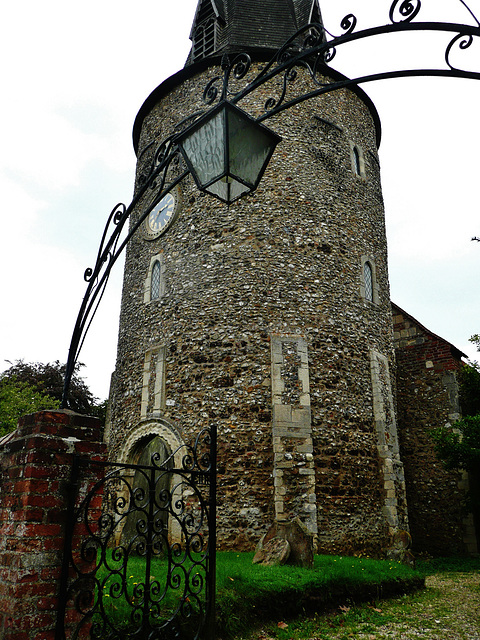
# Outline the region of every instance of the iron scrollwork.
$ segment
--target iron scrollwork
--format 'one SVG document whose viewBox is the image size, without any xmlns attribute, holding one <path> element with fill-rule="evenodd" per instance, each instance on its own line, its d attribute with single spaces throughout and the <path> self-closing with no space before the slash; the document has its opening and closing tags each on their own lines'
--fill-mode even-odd
<svg viewBox="0 0 480 640">
<path fill-rule="evenodd" d="M 87 268 L 84 273 L 84 279 L 87 283 L 87 288 L 78 313 L 71 340 L 66 367 L 62 404 L 62 408 L 68 407 L 69 387 L 84 341 L 102 298 L 112 269 L 128 243 L 142 224 L 148 214 L 148 207 L 143 211 L 122 240 L 122 233 L 138 203 L 151 192 L 155 194 L 150 204 L 154 206 L 187 175 L 188 171 L 184 167 L 174 140 L 174 134 L 156 146 L 148 172 L 139 178 L 137 192 L 131 203 L 127 207 L 122 203 L 117 204 L 109 215 L 101 240 L 94 267 Z"/>
<path fill-rule="evenodd" d="M 438 22 L 416 22 L 422 8 L 421 0 L 393 0 L 388 11 L 389 24 L 357 31 L 358 19 L 353 13 L 349 13 L 340 21 L 341 35 L 334 35 L 321 24 L 313 23 L 302 28 L 287 41 L 269 62 L 265 64 L 245 86 L 236 91 L 231 86 L 231 79 L 236 77 L 235 66 L 240 65 L 240 77 L 244 77 L 252 65 L 248 54 L 242 54 L 230 62 L 227 57 L 222 60 L 223 76 L 223 91 L 218 89 L 222 79 L 219 75 L 208 84 L 204 94 L 205 101 L 210 105 L 219 99 L 228 99 L 233 103 L 238 103 L 261 87 L 270 82 L 275 88 L 275 93 L 264 101 L 264 113 L 256 119 L 262 121 L 294 105 L 322 94 L 346 87 L 388 78 L 412 76 L 446 76 L 480 79 L 480 72 L 464 70 L 453 63 L 451 57 L 454 50 L 464 51 L 480 40 L 480 23 L 474 13 L 463 0 L 459 0 L 476 24 L 472 25 Z M 446 48 L 444 55 L 446 67 L 438 69 L 402 69 L 333 81 L 328 80 L 329 70 L 326 65 L 334 59 L 340 46 L 347 43 L 383 34 L 414 31 L 455 33 Z M 307 71 L 314 86 L 311 91 L 290 91 L 297 80 L 299 68 Z"/>
<path fill-rule="evenodd" d="M 392 23 L 405 22 L 412 22 L 421 10 L 421 0 L 395 0 L 392 4 L 389 13 L 389 18 Z M 397 18 L 397 13 L 399 17 Z"/>
<path fill-rule="evenodd" d="M 250 70 L 252 62 L 250 56 L 246 53 L 242 53 L 235 56 L 232 61 L 228 55 L 222 57 L 221 67 L 224 73 L 223 76 L 216 76 L 208 82 L 203 93 L 203 100 L 207 105 L 211 105 L 218 101 L 225 100 L 230 96 L 234 95 L 234 92 L 229 90 L 229 82 L 232 77 L 237 81 L 244 79 Z"/>
<path fill-rule="evenodd" d="M 474 38 L 472 34 L 460 33 L 452 39 L 448 45 L 445 54 L 445 61 L 450 70 L 455 71 L 462 71 L 451 62 L 451 55 L 453 50 L 457 48 L 461 50 L 465 50 L 469 48 L 474 43 Z"/>
<path fill-rule="evenodd" d="M 86 638 L 93 640 L 128 640 L 139 637 L 152 639 L 212 637 L 214 609 L 215 549 L 216 430 L 204 429 L 192 445 L 183 445 L 166 457 L 158 453 L 152 454 L 148 465 L 103 464 L 105 474 L 88 492 L 83 499 L 77 495 L 71 505 L 72 525 L 65 545 L 63 600 L 59 615 L 58 636 L 65 639 Z M 98 463 L 77 459 L 76 474 L 85 477 Z"/>
<path fill-rule="evenodd" d="M 255 118 L 261 122 L 297 104 L 326 93 L 382 79 L 415 76 L 436 76 L 480 79 L 480 71 L 468 71 L 452 61 L 453 52 L 465 51 L 480 41 L 480 22 L 464 0 L 458 0 L 474 21 L 474 25 L 439 22 L 416 22 L 423 6 L 420 0 L 394 0 L 389 7 L 389 24 L 357 31 L 358 19 L 352 12 L 345 15 L 340 24 L 342 32 L 339 36 L 332 35 L 322 24 L 312 23 L 297 32 L 282 46 L 272 59 L 259 70 L 246 53 L 236 55 L 232 60 L 225 56 L 221 64 L 223 75 L 216 76 L 207 85 L 203 94 L 204 102 L 209 106 L 222 99 L 237 104 L 260 88 L 272 83 L 274 94 L 264 100 L 263 113 Z M 117 205 L 110 215 L 103 236 L 95 267 L 86 270 L 85 277 L 88 285 L 74 328 L 67 362 L 62 406 L 67 407 L 69 385 L 84 340 L 103 294 L 111 269 L 127 244 L 147 215 L 146 210 L 130 229 L 125 240 L 120 243 L 120 234 L 136 205 L 149 189 L 155 189 L 157 194 L 154 205 L 171 189 L 187 175 L 188 171 L 183 169 L 175 144 L 175 134 L 196 119 L 202 113 L 195 113 L 179 124 L 171 137 L 157 145 L 149 172 L 140 177 L 137 195 L 129 206 Z M 343 44 L 384 34 L 413 31 L 454 33 L 444 52 L 445 69 L 400 69 L 353 78 L 332 79 L 328 64 L 332 61 Z M 299 70 L 306 70 L 312 85 L 311 90 L 305 90 L 305 85 L 298 82 Z M 177 177 L 167 180 L 167 173 L 173 166 Z M 247 82 L 247 75 L 254 70 L 255 76 Z M 246 85 L 238 89 L 238 82 L 245 80 Z M 106 238 L 113 225 L 113 232 Z M 295 94 L 294 86 L 300 86 Z"/>
</svg>

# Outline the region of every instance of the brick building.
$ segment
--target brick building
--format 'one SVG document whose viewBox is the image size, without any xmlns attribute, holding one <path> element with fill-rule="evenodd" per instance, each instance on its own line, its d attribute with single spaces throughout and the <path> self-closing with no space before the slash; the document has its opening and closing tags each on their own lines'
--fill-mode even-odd
<svg viewBox="0 0 480 640">
<path fill-rule="evenodd" d="M 450 343 L 431 332 L 410 315 L 392 303 L 392 309 L 397 370 L 397 394 L 398 426 L 401 456 L 404 465 L 410 530 L 415 549 L 441 555 L 476 551 L 477 547 L 472 518 L 465 516 L 462 510 L 462 501 L 468 479 L 461 474 L 446 471 L 435 456 L 430 432 L 432 428 L 454 422 L 460 418 L 460 412 L 456 374 L 463 365 L 461 357 L 467 357 Z"/>
</svg>

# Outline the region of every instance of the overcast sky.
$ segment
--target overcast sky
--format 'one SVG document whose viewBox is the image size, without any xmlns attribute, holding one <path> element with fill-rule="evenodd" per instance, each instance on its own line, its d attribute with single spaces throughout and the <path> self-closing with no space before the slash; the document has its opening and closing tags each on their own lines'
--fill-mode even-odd
<svg viewBox="0 0 480 640">
<path fill-rule="evenodd" d="M 0 235 L 0 270 L 2 281 L 2 312 L 0 316 L 0 370 L 9 367 L 7 360 L 66 361 L 71 332 L 85 288 L 82 272 L 93 263 L 107 216 L 116 203 L 131 201 L 135 162 L 131 139 L 134 118 L 145 98 L 162 81 L 183 66 L 190 47 L 188 38 L 197 0 L 84 1 L 76 4 L 58 0 L 26 0 L 3 5 L 0 47 L 2 74 L 0 181 L 2 231 Z M 480 330 L 480 305 L 478 287 L 480 244 L 470 240 L 480 233 L 480 169 L 479 80 L 424 79 L 392 80 L 363 86 L 379 110 L 383 133 L 380 153 L 388 235 L 392 300 L 434 332 L 448 340 L 471 357 L 477 357 L 467 338 Z M 340 50 L 331 66 L 349 75 L 406 67 L 444 66 L 444 50 L 451 37 L 415 35 L 407 40 L 395 35 Z M 122 273 L 122 265 L 117 266 L 80 358 L 87 365 L 83 372 L 95 395 L 106 398 L 115 360 Z M 327 28 L 338 35 L 340 19 L 349 12 L 357 14 L 360 28 L 387 23 L 390 0 L 323 0 L 322 10 Z M 423 0 L 419 19 L 474 23 L 473 19 L 460 0 Z M 455 57 L 456 65 L 480 72 L 480 42 Z M 470 0 L 472 11 L 480 16 L 480 0 Z"/>
</svg>

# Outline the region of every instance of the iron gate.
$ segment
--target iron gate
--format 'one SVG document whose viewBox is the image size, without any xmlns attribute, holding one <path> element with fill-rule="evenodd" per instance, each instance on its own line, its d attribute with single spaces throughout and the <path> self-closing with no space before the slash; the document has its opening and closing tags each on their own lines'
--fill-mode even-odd
<svg viewBox="0 0 480 640">
<path fill-rule="evenodd" d="M 56 640 L 169 640 L 173 638 L 192 640 L 214 638 L 215 596 L 216 434 L 213 429 L 202 431 L 192 445 L 183 445 L 166 457 L 156 452 L 152 453 L 148 464 L 119 464 L 91 461 L 76 455 L 73 462 L 71 486 Z M 96 473 L 97 477 L 87 492 L 84 488 Z"/>
</svg>

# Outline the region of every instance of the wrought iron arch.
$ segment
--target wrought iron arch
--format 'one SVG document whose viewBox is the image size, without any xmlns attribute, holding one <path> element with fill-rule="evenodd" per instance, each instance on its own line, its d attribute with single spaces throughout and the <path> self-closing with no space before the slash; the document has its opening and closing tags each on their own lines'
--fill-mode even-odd
<svg viewBox="0 0 480 640">
<path fill-rule="evenodd" d="M 252 66 L 252 59 L 246 52 L 231 59 L 224 57 L 221 62 L 222 74 L 215 77 L 206 86 L 203 95 L 207 108 L 222 99 L 237 104 L 274 79 L 279 89 L 264 102 L 263 113 L 256 118 L 257 122 L 262 122 L 302 102 L 340 89 L 351 88 L 375 81 L 406 77 L 450 77 L 480 80 L 480 70 L 461 69 L 453 63 L 453 52 L 463 52 L 480 43 L 480 21 L 464 0 L 451 0 L 463 5 L 473 24 L 441 22 L 421 22 L 416 20 L 422 9 L 422 0 L 393 0 L 389 7 L 387 24 L 357 31 L 358 18 L 350 12 L 341 21 L 342 34 L 334 36 L 322 24 L 312 23 L 295 33 L 279 50 L 273 58 L 259 69 Z M 132 236 L 136 233 L 148 214 L 148 207 L 143 211 L 122 241 L 123 228 L 138 204 L 146 197 L 152 207 L 189 174 L 176 144 L 176 137 L 203 114 L 205 110 L 193 114 L 178 124 L 174 132 L 157 146 L 149 170 L 140 180 L 140 185 L 134 198 L 128 206 L 117 204 L 108 218 L 94 267 L 86 270 L 84 276 L 87 286 L 73 332 L 67 362 L 62 407 L 68 406 L 68 395 L 71 378 L 87 333 L 103 295 L 111 270 Z M 400 32 L 430 32 L 451 34 L 443 54 L 443 68 L 399 69 L 350 78 L 340 77 L 338 73 L 329 81 L 324 77 L 332 74 L 329 66 L 341 46 L 348 43 Z M 295 83 L 300 69 L 306 72 L 311 82 L 311 90 L 294 95 Z M 244 86 L 238 89 L 238 81 L 245 81 Z M 303 36 L 303 45 L 299 47 L 298 42 Z M 253 77 L 247 81 L 247 77 L 251 72 Z"/>
<path fill-rule="evenodd" d="M 477 44 L 480 48 L 480 22 L 463 1 L 458 0 L 469 12 L 476 24 L 472 25 L 441 22 L 414 22 L 421 9 L 421 0 L 394 0 L 389 11 L 390 24 L 356 31 L 358 19 L 350 13 L 341 20 L 342 35 L 334 36 L 321 24 L 308 24 L 292 36 L 268 63 L 262 66 L 242 88 L 236 89 L 238 81 L 245 79 L 252 70 L 252 59 L 247 53 L 239 54 L 232 61 L 226 57 L 222 60 L 223 75 L 214 77 L 207 85 L 204 92 L 204 100 L 210 106 L 221 99 L 237 104 L 270 81 L 280 79 L 278 93 L 267 98 L 264 104 L 264 113 L 256 119 L 261 122 L 300 103 L 329 92 L 381 80 L 405 77 L 452 77 L 480 80 L 480 70 L 474 71 L 460 68 L 453 63 L 453 51 L 462 52 Z M 430 32 L 452 34 L 446 47 L 442 53 L 444 66 L 440 68 L 425 68 L 399 69 L 349 78 L 345 77 L 326 82 L 324 77 L 332 74 L 332 70 L 328 65 L 334 58 L 342 45 L 383 35 L 410 32 Z M 288 91 L 293 91 L 300 69 L 308 70 L 313 87 L 311 91 L 303 92 L 290 96 Z M 303 45 L 300 49 L 296 44 L 303 36 Z"/>
</svg>

